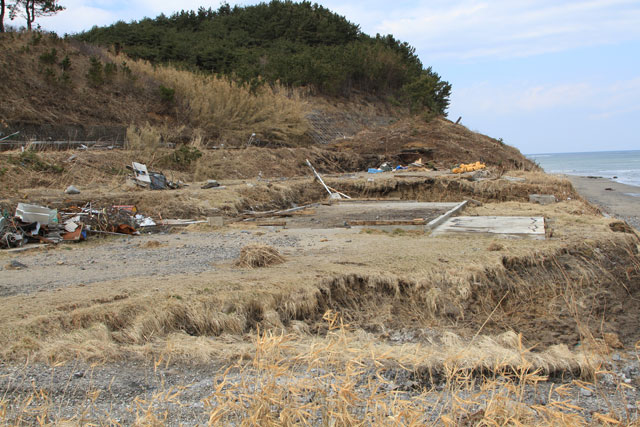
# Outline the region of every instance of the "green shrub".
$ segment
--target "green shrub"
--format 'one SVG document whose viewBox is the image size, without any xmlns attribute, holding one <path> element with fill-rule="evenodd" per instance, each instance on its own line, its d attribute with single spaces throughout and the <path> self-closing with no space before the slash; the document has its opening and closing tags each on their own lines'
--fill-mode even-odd
<svg viewBox="0 0 640 427">
<path fill-rule="evenodd" d="M 56 74 L 52 68 L 50 67 L 46 67 L 43 71 L 43 72 L 45 79 L 48 83 L 52 83 L 56 81 Z"/>
<path fill-rule="evenodd" d="M 30 45 L 35 46 L 39 44 L 40 43 L 42 39 L 42 35 L 40 32 L 36 31 L 37 32 L 33 32 L 32 36 L 29 42 Z"/>
<path fill-rule="evenodd" d="M 94 87 L 98 87 L 103 85 L 105 81 L 102 62 L 93 55 L 90 59 L 90 66 L 87 75 L 86 75 L 89 85 Z"/>
<path fill-rule="evenodd" d="M 56 63 L 57 61 L 57 51 L 54 47 L 48 52 L 44 52 L 46 53 L 41 54 L 39 58 L 42 63 L 52 65 Z"/>
<path fill-rule="evenodd" d="M 123 75 L 127 77 L 132 77 L 132 71 L 130 67 L 128 65 L 126 61 L 123 61 L 120 67 L 120 70 Z"/>
<path fill-rule="evenodd" d="M 173 103 L 175 94 L 175 89 L 163 86 L 162 84 L 159 88 L 159 90 L 160 96 L 162 101 L 166 103 Z"/>
<path fill-rule="evenodd" d="M 71 65 L 71 61 L 68 55 L 67 54 L 59 64 L 63 72 L 67 72 L 71 70 L 72 66 Z"/>
<path fill-rule="evenodd" d="M 117 73 L 117 66 L 113 62 L 109 62 L 104 65 L 104 71 L 105 81 L 109 81 L 113 80 L 113 78 Z"/>
<path fill-rule="evenodd" d="M 169 154 L 160 159 L 159 165 L 167 167 L 172 167 L 178 169 L 185 169 L 202 156 L 202 152 L 196 148 L 186 145 L 182 145 Z"/>
<path fill-rule="evenodd" d="M 10 163 L 38 172 L 43 172 L 62 173 L 65 169 L 61 166 L 53 163 L 49 163 L 41 159 L 35 152 L 27 150 L 27 151 L 22 152 L 16 157 L 11 156 L 7 159 Z"/>
</svg>

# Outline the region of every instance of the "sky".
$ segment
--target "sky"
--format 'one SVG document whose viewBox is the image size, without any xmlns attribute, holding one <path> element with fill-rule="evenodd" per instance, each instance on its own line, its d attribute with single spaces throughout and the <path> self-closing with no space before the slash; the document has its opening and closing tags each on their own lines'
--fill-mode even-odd
<svg viewBox="0 0 640 427">
<path fill-rule="evenodd" d="M 428 1 L 386 0 L 326 0 L 319 3 L 355 23 L 367 34 L 390 34 L 413 45 L 424 66 L 430 66 L 453 86 L 448 118 L 455 120 L 461 116 L 461 122 L 470 129 L 490 135 L 518 148 L 525 154 L 538 153 L 626 150 L 640 150 L 640 0 L 432 0 Z M 174 1 L 162 0 L 116 1 L 100 0 L 60 0 L 67 9 L 54 17 L 40 18 L 43 29 L 69 34 L 121 20 L 127 21 L 173 13 L 178 9 L 196 9 L 200 6 L 218 8 L 221 1 L 193 0 Z M 230 5 L 250 5 L 257 1 L 228 1 Z"/>
</svg>

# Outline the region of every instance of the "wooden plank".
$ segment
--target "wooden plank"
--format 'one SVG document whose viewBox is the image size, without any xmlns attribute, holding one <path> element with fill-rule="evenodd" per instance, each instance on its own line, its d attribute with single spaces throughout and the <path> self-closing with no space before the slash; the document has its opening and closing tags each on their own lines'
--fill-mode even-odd
<svg viewBox="0 0 640 427">
<path fill-rule="evenodd" d="M 422 225 L 426 224 L 426 220 L 422 219 L 415 219 L 413 220 L 352 220 L 347 222 L 348 225 L 353 226 L 379 226 L 392 225 Z"/>
<path fill-rule="evenodd" d="M 340 204 L 348 203 L 353 202 L 414 202 L 411 200 L 404 200 L 400 198 L 386 198 L 380 197 L 382 198 L 354 198 L 342 200 L 339 201 Z"/>
</svg>

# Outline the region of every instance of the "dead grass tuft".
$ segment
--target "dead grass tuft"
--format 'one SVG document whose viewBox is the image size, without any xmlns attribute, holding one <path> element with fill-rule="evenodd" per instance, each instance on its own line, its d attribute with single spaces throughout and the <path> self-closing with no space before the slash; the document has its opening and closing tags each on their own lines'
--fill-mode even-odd
<svg viewBox="0 0 640 427">
<path fill-rule="evenodd" d="M 504 246 L 501 244 L 497 242 L 492 242 L 487 248 L 488 251 L 500 251 L 504 249 Z"/>
<path fill-rule="evenodd" d="M 627 233 L 631 234 L 635 234 L 635 233 L 634 229 L 629 226 L 626 222 L 620 221 L 616 221 L 609 224 L 610 229 L 615 232 Z"/>
<path fill-rule="evenodd" d="M 145 249 L 158 248 L 163 246 L 163 244 L 159 241 L 155 240 L 151 240 L 151 241 L 146 242 L 139 245 L 140 248 L 147 248 Z"/>
<path fill-rule="evenodd" d="M 241 267 L 253 268 L 266 267 L 278 264 L 285 262 L 285 258 L 274 248 L 270 246 L 261 244 L 251 244 L 253 245 L 248 245 L 242 248 L 239 258 L 235 263 L 236 266 Z"/>
</svg>

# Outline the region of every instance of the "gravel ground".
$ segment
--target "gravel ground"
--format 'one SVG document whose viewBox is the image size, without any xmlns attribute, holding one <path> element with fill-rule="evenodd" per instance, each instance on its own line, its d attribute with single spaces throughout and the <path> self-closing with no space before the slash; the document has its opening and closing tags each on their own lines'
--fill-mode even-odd
<svg viewBox="0 0 640 427">
<path fill-rule="evenodd" d="M 206 271 L 215 270 L 215 264 L 237 258 L 242 247 L 248 244 L 258 242 L 270 245 L 280 250 L 285 250 L 298 247 L 300 240 L 296 237 L 265 230 L 264 233 L 237 231 L 220 233 L 212 232 L 184 232 L 177 234 L 158 234 L 109 239 L 108 243 L 96 242 L 90 245 L 82 242 L 71 245 L 63 245 L 51 250 L 21 252 L 1 261 L 2 268 L 0 286 L 0 296 L 8 296 L 55 289 L 70 286 L 124 278 L 145 277 L 200 273 Z M 16 268 L 11 262 L 18 262 L 25 267 Z"/>
</svg>

